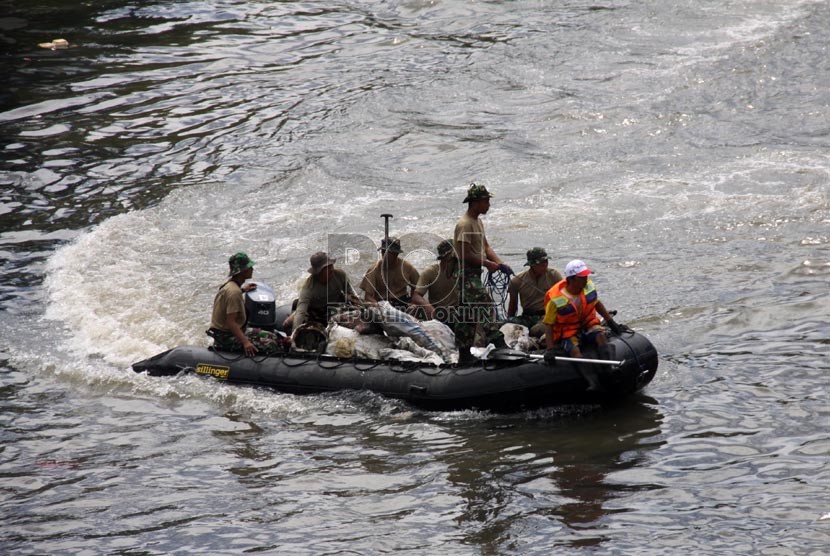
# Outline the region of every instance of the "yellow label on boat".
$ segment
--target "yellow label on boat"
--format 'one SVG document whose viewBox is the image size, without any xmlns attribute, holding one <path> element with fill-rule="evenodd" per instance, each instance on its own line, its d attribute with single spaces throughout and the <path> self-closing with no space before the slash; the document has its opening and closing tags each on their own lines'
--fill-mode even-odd
<svg viewBox="0 0 830 556">
<path fill-rule="evenodd" d="M 230 367 L 209 365 L 210 364 L 198 364 L 195 369 L 195 373 L 212 376 L 220 380 L 227 380 L 230 371 Z"/>
</svg>

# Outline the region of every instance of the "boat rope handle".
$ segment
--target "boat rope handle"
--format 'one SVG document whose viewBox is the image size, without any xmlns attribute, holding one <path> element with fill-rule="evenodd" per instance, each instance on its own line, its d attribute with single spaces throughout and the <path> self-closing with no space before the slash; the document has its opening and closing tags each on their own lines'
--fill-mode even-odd
<svg viewBox="0 0 830 556">
<path fill-rule="evenodd" d="M 290 368 L 294 368 L 299 367 L 304 365 L 309 361 L 302 358 L 298 364 L 291 364 L 287 362 L 287 356 L 291 354 L 290 353 L 281 355 L 282 361 L 282 363 L 286 366 Z"/>
<path fill-rule="evenodd" d="M 247 356 L 243 353 L 242 353 L 235 357 L 226 357 L 218 350 L 213 350 L 216 356 L 226 362 L 235 362 L 241 360 Z"/>
<path fill-rule="evenodd" d="M 628 348 L 633 355 L 636 364 L 641 371 L 645 369 L 645 365 L 641 362 L 639 357 L 637 353 L 633 348 L 629 342 L 623 338 L 621 334 L 617 336 Z"/>
</svg>

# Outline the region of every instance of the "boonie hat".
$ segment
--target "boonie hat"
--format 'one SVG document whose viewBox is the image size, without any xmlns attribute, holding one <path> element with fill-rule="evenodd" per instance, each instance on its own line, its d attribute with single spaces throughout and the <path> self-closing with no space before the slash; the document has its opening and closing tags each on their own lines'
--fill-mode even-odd
<svg viewBox="0 0 830 556">
<path fill-rule="evenodd" d="M 538 247 L 534 247 L 527 251 L 527 261 L 523 266 L 532 266 L 550 260 L 544 248 Z"/>
<path fill-rule="evenodd" d="M 564 274 L 567 279 L 567 277 L 578 276 L 582 277 L 587 275 L 593 274 L 593 271 L 587 268 L 586 264 L 581 260 L 572 260 L 566 265 Z"/>
<path fill-rule="evenodd" d="M 454 253 L 453 243 L 452 240 L 446 239 L 438 244 L 437 249 L 438 256 L 437 257 L 438 260 L 442 259 Z"/>
<path fill-rule="evenodd" d="M 255 263 L 245 252 L 237 252 L 229 258 L 229 276 L 233 276 L 240 273 L 249 268 L 253 268 Z"/>
<path fill-rule="evenodd" d="M 310 258 L 311 267 L 307 270 L 311 274 L 317 274 L 326 267 L 335 263 L 337 259 L 328 257 L 326 252 L 321 251 L 313 254 Z"/>
<path fill-rule="evenodd" d="M 384 252 L 389 251 L 393 253 L 403 253 L 401 246 L 399 238 L 391 237 L 385 238 L 381 241 L 381 246 L 378 250 Z"/>
<path fill-rule="evenodd" d="M 468 189 L 466 196 L 462 202 L 465 203 L 473 201 L 480 199 L 492 198 L 494 196 L 487 189 L 483 184 L 477 184 L 473 181 Z"/>
</svg>

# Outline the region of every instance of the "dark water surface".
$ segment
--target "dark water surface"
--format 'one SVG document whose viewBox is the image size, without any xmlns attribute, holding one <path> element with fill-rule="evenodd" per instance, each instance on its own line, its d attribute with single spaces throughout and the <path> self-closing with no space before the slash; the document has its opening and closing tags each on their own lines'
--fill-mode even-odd
<svg viewBox="0 0 830 556">
<path fill-rule="evenodd" d="M 0 6 L 0 374 L 0 508 L 5 519 L 0 548 L 8 554 L 578 554 L 825 554 L 830 546 L 830 296 L 830 3 L 735 0 L 715 2 L 290 2 L 190 1 L 65 3 L 37 0 Z M 368 394 L 297 397 L 192 378 L 152 378 L 132 373 L 130 363 L 182 343 L 202 344 L 214 286 L 222 280 L 228 255 L 243 248 L 257 261 L 256 274 L 289 301 L 304 275 L 309 254 L 327 245 L 328 233 L 382 236 L 381 212 L 393 212 L 393 232 L 411 238 L 448 236 L 461 211 L 464 189 L 475 178 L 497 194 L 485 223 L 494 248 L 518 269 L 528 247 L 545 246 L 559 270 L 573 257 L 589 261 L 605 304 L 654 342 L 662 357 L 658 375 L 642 396 L 617 407 L 562 408 L 512 415 L 471 412 L 426 413 Z M 37 46 L 65 37 L 71 48 L 51 50 Z M 358 273 L 372 261 L 360 260 L 348 269 Z"/>
</svg>

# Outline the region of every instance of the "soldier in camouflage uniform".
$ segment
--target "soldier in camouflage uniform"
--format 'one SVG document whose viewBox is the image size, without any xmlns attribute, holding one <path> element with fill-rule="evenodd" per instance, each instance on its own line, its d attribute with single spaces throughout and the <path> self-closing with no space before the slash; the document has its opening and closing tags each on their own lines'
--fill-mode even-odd
<svg viewBox="0 0 830 556">
<path fill-rule="evenodd" d="M 246 338 L 251 342 L 255 349 L 254 354 L 269 356 L 284 354 L 290 349 L 291 343 L 291 339 L 281 337 L 273 332 L 257 328 L 247 327 L 244 332 Z M 214 336 L 214 349 L 222 351 L 248 353 L 236 337 L 220 340 Z"/>
<path fill-rule="evenodd" d="M 246 328 L 247 315 L 245 311 L 244 292 L 256 288 L 255 284 L 242 285 L 252 277 L 254 262 L 244 252 L 238 252 L 229 258 L 229 277 L 216 294 L 214 301 L 211 319 L 211 326 L 208 333 L 214 340 L 214 349 L 232 352 L 241 352 L 250 357 L 258 353 L 262 355 L 272 355 L 284 352 L 289 344 L 287 340 L 272 332 L 255 328 Z"/>
<path fill-rule="evenodd" d="M 493 250 L 486 237 L 480 216 L 488 213 L 491 195 L 484 185 L 472 183 L 463 202 L 468 204 L 467 210 L 455 226 L 453 239 L 459 258 L 458 276 L 459 292 L 459 309 L 454 327 L 457 345 L 463 358 L 469 356 L 469 347 L 476 345 L 486 345 L 491 342 L 503 343 L 492 300 L 485 290 L 481 278 L 482 266 L 491 272 L 500 271 L 507 273 L 513 273 L 511 269 Z"/>
</svg>

